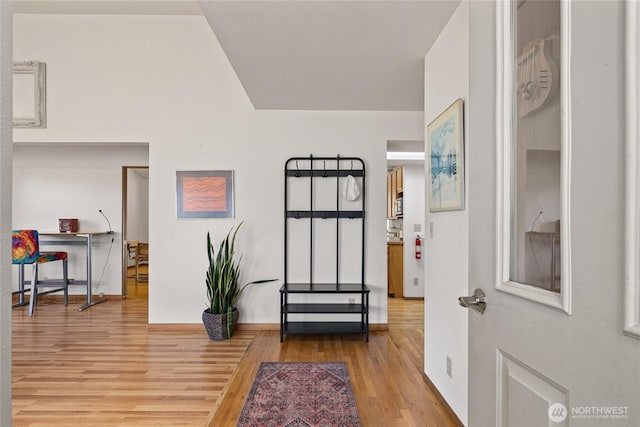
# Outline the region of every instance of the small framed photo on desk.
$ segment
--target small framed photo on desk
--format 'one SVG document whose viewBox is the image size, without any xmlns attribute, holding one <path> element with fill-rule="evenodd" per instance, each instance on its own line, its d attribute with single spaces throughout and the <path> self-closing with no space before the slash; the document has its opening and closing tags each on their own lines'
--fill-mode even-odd
<svg viewBox="0 0 640 427">
<path fill-rule="evenodd" d="M 78 232 L 78 219 L 76 218 L 61 218 L 57 221 L 59 221 L 59 230 L 61 233 L 66 232 Z"/>
</svg>

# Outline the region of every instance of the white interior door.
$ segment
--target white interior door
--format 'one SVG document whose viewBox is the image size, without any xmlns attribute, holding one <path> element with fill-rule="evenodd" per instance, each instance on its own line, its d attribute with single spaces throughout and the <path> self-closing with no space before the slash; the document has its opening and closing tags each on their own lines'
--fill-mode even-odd
<svg viewBox="0 0 640 427">
<path fill-rule="evenodd" d="M 538 189 L 550 176 L 546 172 L 528 188 L 522 186 L 531 176 L 511 166 L 522 163 L 527 172 L 548 170 L 526 162 L 528 155 L 511 144 L 525 126 L 511 107 L 517 102 L 518 94 L 511 98 L 511 88 L 517 91 L 520 77 L 515 60 L 525 46 L 513 37 L 512 14 L 532 0 L 514 2 L 470 2 L 470 18 L 469 181 L 469 296 L 478 287 L 486 292 L 486 314 L 469 313 L 469 426 L 640 426 L 640 340 L 624 334 L 624 210 L 625 94 L 624 71 L 624 2 L 582 1 L 559 3 L 561 58 L 558 65 L 562 83 L 558 93 L 560 120 L 560 206 L 560 261 L 555 271 L 548 257 L 535 258 L 560 275 L 560 292 L 552 288 L 552 272 L 548 288 L 532 279 L 527 248 L 531 242 L 545 233 L 553 234 L 554 217 L 542 225 L 527 194 Z M 555 162 L 548 146 L 533 154 L 545 167 Z M 550 102 L 526 117 L 537 117 L 554 106 Z M 548 129 L 530 130 L 535 135 L 544 134 Z"/>
</svg>

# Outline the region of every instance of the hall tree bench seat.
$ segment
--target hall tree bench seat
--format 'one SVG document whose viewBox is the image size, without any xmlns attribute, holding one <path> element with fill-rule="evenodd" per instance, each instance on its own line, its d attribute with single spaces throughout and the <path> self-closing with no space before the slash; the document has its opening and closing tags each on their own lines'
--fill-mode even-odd
<svg viewBox="0 0 640 427">
<path fill-rule="evenodd" d="M 292 157 L 285 162 L 284 233 L 285 250 L 284 273 L 284 283 L 280 289 L 280 342 L 288 334 L 363 334 L 367 343 L 369 338 L 369 299 L 370 289 L 364 282 L 365 256 L 365 165 L 362 159 L 355 157 L 311 157 Z M 304 238 L 309 250 L 308 263 L 308 282 L 289 281 L 292 251 L 289 243 L 291 221 L 306 221 L 308 233 L 296 233 L 296 238 Z M 342 221 L 359 221 L 358 253 L 350 254 L 343 250 L 344 239 L 352 239 L 354 236 L 345 236 L 342 228 Z M 322 275 L 335 274 L 335 283 L 316 282 L 314 271 L 318 255 L 325 259 L 335 259 L 334 272 L 323 271 Z M 342 281 L 341 260 L 348 255 L 348 261 L 358 263 L 358 277 L 348 281 Z M 335 221 L 335 227 L 331 233 L 323 233 L 317 228 L 316 221 Z M 300 204 L 300 200 L 306 200 L 306 209 L 291 209 L 292 202 Z M 330 239 L 335 239 L 332 250 L 328 250 Z M 325 197 L 320 200 L 315 199 L 320 192 Z M 319 254 L 318 246 L 324 250 Z"/>
</svg>

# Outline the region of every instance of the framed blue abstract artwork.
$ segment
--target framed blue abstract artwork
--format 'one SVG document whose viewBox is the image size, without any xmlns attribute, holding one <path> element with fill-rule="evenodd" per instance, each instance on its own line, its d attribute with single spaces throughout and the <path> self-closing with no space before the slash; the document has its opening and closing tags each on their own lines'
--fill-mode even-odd
<svg viewBox="0 0 640 427">
<path fill-rule="evenodd" d="M 463 99 L 458 99 L 427 126 L 427 152 L 429 176 L 429 211 L 432 212 L 464 209 L 464 147 L 463 124 Z"/>
</svg>

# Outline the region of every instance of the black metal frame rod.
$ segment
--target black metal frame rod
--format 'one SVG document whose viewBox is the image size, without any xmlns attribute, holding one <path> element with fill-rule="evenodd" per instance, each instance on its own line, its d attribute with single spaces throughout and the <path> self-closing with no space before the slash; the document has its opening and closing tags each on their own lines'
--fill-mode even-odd
<svg viewBox="0 0 640 427">
<path fill-rule="evenodd" d="M 349 161 L 354 160 L 359 162 L 364 165 L 364 163 L 362 159 L 358 157 L 344 157 L 337 155 L 339 156 L 330 157 L 314 156 L 310 155 L 309 157 L 292 157 L 288 159 L 286 165 L 284 166 L 287 166 L 289 162 L 299 160 L 304 160 L 306 161 L 311 159 L 312 158 L 317 161 L 330 160 L 337 160 L 339 159 L 345 161 Z"/>
<path fill-rule="evenodd" d="M 309 222 L 310 224 L 310 278 L 309 282 L 311 287 L 313 287 L 313 279 L 314 253 L 313 224 L 314 224 L 313 217 L 314 208 L 313 205 L 313 178 L 310 178 L 310 208 L 311 218 Z M 313 163 L 314 159 L 312 155 L 309 156 L 310 164 L 310 169 L 313 175 L 314 166 Z"/>
<path fill-rule="evenodd" d="M 362 259 L 361 268 L 361 284 L 364 288 L 365 282 L 365 230 L 366 230 L 365 226 L 366 218 L 365 214 L 366 202 L 366 182 L 365 175 L 366 177 L 365 168 L 366 168 L 364 162 L 360 159 L 362 166 L 363 175 L 362 184 L 362 224 L 361 255 Z"/>
<path fill-rule="evenodd" d="M 331 169 L 316 169 L 312 171 L 308 169 L 289 169 L 285 172 L 287 177 L 311 177 L 309 176 L 318 177 L 346 177 L 349 175 L 356 177 L 362 177 L 363 173 L 362 169 L 356 169 L 352 170 L 344 169 L 339 170 Z"/>
<path fill-rule="evenodd" d="M 336 158 L 337 159 L 336 166 L 336 170 L 337 174 L 336 179 L 336 290 L 338 289 L 340 281 L 339 278 L 340 277 L 339 270 L 340 248 L 339 230 L 340 224 L 339 217 L 340 219 L 340 180 L 339 176 L 340 164 L 340 155 L 338 154 Z"/>
<path fill-rule="evenodd" d="M 284 225 L 284 285 L 288 287 L 288 221 L 286 220 L 287 216 L 288 206 L 288 190 L 287 167 L 288 161 L 285 165 L 284 193 L 284 214 L 285 218 Z"/>
</svg>

